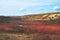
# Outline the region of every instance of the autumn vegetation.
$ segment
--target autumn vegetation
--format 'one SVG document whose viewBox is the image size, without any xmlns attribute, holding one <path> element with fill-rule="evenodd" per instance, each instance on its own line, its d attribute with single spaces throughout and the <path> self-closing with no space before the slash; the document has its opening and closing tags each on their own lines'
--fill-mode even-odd
<svg viewBox="0 0 60 40">
<path fill-rule="evenodd" d="M 39 14 L 30 15 L 18 16 L 0 16 L 0 40 L 60 40 L 60 12 L 55 12 L 51 13 Z"/>
</svg>

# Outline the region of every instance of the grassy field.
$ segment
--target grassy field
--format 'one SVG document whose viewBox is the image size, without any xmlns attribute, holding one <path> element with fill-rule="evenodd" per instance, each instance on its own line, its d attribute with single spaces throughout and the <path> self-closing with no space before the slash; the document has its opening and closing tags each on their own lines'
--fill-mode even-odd
<svg viewBox="0 0 60 40">
<path fill-rule="evenodd" d="M 0 33 L 0 40 L 29 40 L 28 37 L 29 39 L 30 35 L 23 34 L 17 33 L 19 34 L 15 33 Z"/>
<path fill-rule="evenodd" d="M 22 33 L 24 34 L 18 33 L 0 33 L 0 40 L 60 40 L 60 34 L 44 34 L 36 33 L 30 34 L 26 34 Z"/>
</svg>

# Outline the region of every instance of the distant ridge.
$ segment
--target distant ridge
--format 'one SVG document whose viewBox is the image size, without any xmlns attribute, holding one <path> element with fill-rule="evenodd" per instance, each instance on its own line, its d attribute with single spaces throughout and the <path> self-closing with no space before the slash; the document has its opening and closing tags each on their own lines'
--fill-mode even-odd
<svg viewBox="0 0 60 40">
<path fill-rule="evenodd" d="M 39 14 L 28 15 L 23 16 L 21 17 L 26 18 L 26 20 L 52 20 L 60 18 L 60 12 L 53 12 L 49 13 Z"/>
</svg>

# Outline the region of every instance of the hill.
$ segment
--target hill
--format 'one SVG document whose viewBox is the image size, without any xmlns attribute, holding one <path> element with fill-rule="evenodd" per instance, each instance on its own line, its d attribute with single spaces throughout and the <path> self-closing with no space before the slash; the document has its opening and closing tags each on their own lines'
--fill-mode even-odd
<svg viewBox="0 0 60 40">
<path fill-rule="evenodd" d="M 0 16 L 0 40 L 59 40 L 60 38 L 60 12 L 53 12 L 55 13 L 51 13 L 37 14 L 30 15 L 18 16 Z"/>
<path fill-rule="evenodd" d="M 55 28 L 54 30 L 57 30 L 59 27 L 60 26 L 60 12 L 54 12 L 55 13 L 33 14 L 33 15 L 24 15 L 24 16 L 0 16 L 0 29 L 1 31 L 14 31 L 14 32 L 21 32 L 27 29 L 29 30 L 29 29 L 36 30 L 38 31 L 38 29 L 35 28 L 45 27 L 40 30 L 44 29 L 44 30 L 47 29 L 48 27 L 50 27 L 49 32 L 51 28 L 53 30 L 52 28 Z M 57 27 L 57 29 L 55 27 Z M 46 27 L 46 28 L 45 28 Z M 47 30 L 46 30 L 47 31 Z M 60 30 L 59 31 L 60 31 Z"/>
<path fill-rule="evenodd" d="M 27 15 L 23 16 L 27 18 L 26 20 L 34 20 L 32 21 L 37 20 L 52 20 L 60 18 L 60 12 L 51 12 L 53 13 L 49 13 L 39 14 Z"/>
</svg>

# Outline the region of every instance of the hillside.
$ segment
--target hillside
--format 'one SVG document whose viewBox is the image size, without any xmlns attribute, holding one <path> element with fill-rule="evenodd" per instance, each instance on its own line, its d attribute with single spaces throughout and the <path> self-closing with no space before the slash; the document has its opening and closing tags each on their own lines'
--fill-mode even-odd
<svg viewBox="0 0 60 40">
<path fill-rule="evenodd" d="M 45 30 L 44 28 L 46 27 L 46 29 L 47 29 L 47 27 L 49 27 L 49 25 L 52 30 L 54 31 L 56 29 L 57 30 L 58 29 L 60 31 L 58 28 L 60 28 L 59 26 L 60 26 L 60 12 L 54 12 L 54 13 L 44 13 L 44 14 L 24 15 L 24 16 L 0 16 L 0 29 L 1 31 L 14 31 L 14 32 L 21 32 L 27 29 L 29 30 L 29 29 L 32 29 L 32 30 L 34 29 L 34 30 L 37 30 L 38 31 L 38 29 L 35 28 L 45 27 L 40 30 L 44 29 Z M 57 27 L 57 29 L 56 28 L 54 30 L 52 29 L 53 27 Z M 49 31 L 51 30 L 49 29 Z M 47 31 L 47 30 L 46 31 Z"/>
<path fill-rule="evenodd" d="M 52 13 L 48 13 L 36 14 L 29 15 L 19 16 L 8 16 L 10 17 L 14 20 L 17 21 L 15 20 L 24 21 L 33 21 L 38 20 L 36 21 L 41 20 L 50 20 L 59 19 L 60 17 L 60 12 L 50 12 Z"/>
<path fill-rule="evenodd" d="M 60 18 L 60 12 L 52 12 L 54 13 L 49 13 L 39 14 L 27 15 L 23 16 L 27 19 L 25 20 L 34 20 L 32 21 L 37 20 L 52 20 Z"/>
<path fill-rule="evenodd" d="M 53 12 L 55 13 L 51 13 L 37 14 L 30 15 L 18 16 L 0 16 L 0 40 L 60 40 L 60 12 Z"/>
</svg>

